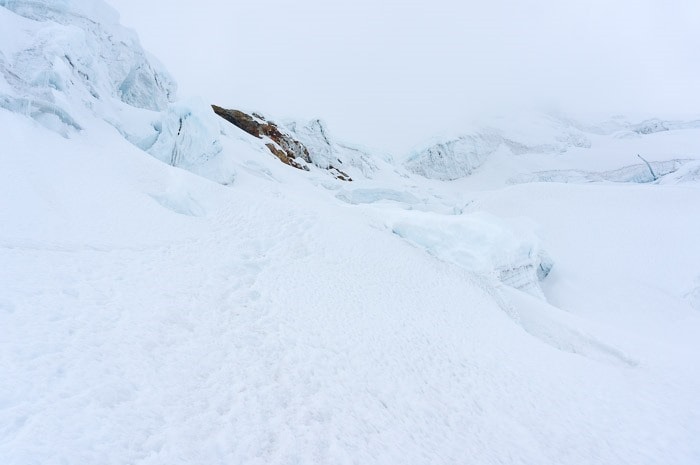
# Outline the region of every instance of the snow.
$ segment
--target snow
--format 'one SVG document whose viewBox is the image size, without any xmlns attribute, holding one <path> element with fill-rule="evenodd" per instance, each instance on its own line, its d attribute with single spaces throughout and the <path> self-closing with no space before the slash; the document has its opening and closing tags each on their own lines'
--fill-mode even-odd
<svg viewBox="0 0 700 465">
<path fill-rule="evenodd" d="M 699 262 L 698 128 L 690 121 L 659 132 L 635 133 L 627 123 L 600 123 L 591 131 L 562 118 L 536 116 L 526 125 L 488 123 L 499 138 L 499 147 L 476 165 L 455 150 L 449 169 L 468 175 L 448 182 L 407 171 L 404 158 L 376 154 L 335 140 L 320 122 L 287 126 L 311 147 L 323 147 L 312 160 L 319 168 L 335 159 L 357 179 L 351 183 L 333 179 L 324 169 L 296 170 L 269 156 L 263 142 L 218 119 L 201 99 L 174 101 L 156 84 L 132 93 L 142 106 L 123 101 L 118 86 L 146 52 L 130 48 L 123 63 L 113 58 L 122 48 L 105 37 L 134 37 L 117 26 L 115 13 L 98 2 L 0 2 L 1 102 L 0 204 L 0 462 L 10 465 L 34 463 L 167 464 L 179 463 L 546 464 L 696 464 L 700 458 Z M 508 184 L 517 175 L 537 182 L 546 171 L 568 181 L 571 173 L 608 173 L 625 168 L 620 179 Z M 609 182 L 636 179 L 639 152 L 655 166 L 678 169 L 655 182 Z M 57 54 L 62 45 L 73 47 L 75 69 Z M 54 30 L 59 46 L 37 40 Z M 87 69 L 95 79 L 81 80 L 77 69 Z"/>
<path fill-rule="evenodd" d="M 209 105 L 198 99 L 175 100 L 176 86 L 172 78 L 155 59 L 142 49 L 135 34 L 119 25 L 117 13 L 102 2 L 65 1 L 60 3 L 44 1 L 9 1 L 4 3 L 0 18 L 3 25 L 7 24 L 7 48 L 0 63 L 5 85 L 0 88 L 0 107 L 29 116 L 47 128 L 67 138 L 93 124 L 96 117 L 110 123 L 130 142 L 161 160 L 174 166 L 180 166 L 221 183 L 230 184 L 236 173 L 223 153 L 220 139 L 221 125 Z"/>
<path fill-rule="evenodd" d="M 497 135 L 488 134 L 484 135 L 479 134 L 472 136 L 462 136 L 457 139 L 439 143 L 411 157 L 406 164 L 407 169 L 415 173 L 432 179 L 451 180 L 469 175 L 477 168 L 483 164 L 487 158 L 497 150 L 502 141 Z"/>
<path fill-rule="evenodd" d="M 685 296 L 690 305 L 695 309 L 700 311 L 700 276 L 695 282 L 693 287 Z"/>
<path fill-rule="evenodd" d="M 220 129 L 219 119 L 212 111 L 210 107 L 200 100 L 194 100 L 190 102 L 180 102 L 171 105 L 163 115 L 162 120 L 158 122 L 155 128 L 158 135 L 156 141 L 149 147 L 141 147 L 157 158 L 173 166 L 181 166 L 192 170 L 212 159 L 222 151 L 221 143 L 219 139 Z"/>
<path fill-rule="evenodd" d="M 591 172 L 579 170 L 559 170 L 536 172 L 511 178 L 509 182 L 513 183 L 540 182 L 558 182 L 562 183 L 573 182 L 577 183 L 600 182 L 620 182 L 647 183 L 657 181 L 659 177 L 664 177 L 680 170 L 683 165 L 694 160 L 683 160 L 675 159 L 671 160 L 652 162 L 648 164 L 641 164 L 626 166 L 615 170 L 600 172 Z"/>
<path fill-rule="evenodd" d="M 665 177 L 660 181 L 662 184 L 669 183 L 688 183 L 695 182 L 700 180 L 700 161 L 696 160 L 686 164 L 671 175 Z"/>
<path fill-rule="evenodd" d="M 390 201 L 403 203 L 415 208 L 422 201 L 409 192 L 389 189 L 374 188 L 376 189 L 342 189 L 335 197 L 350 204 L 364 204 L 385 201 Z"/>
<path fill-rule="evenodd" d="M 51 1 L 3 1 L 3 23 L 17 23 L 25 25 L 21 33 L 11 37 L 12 57 L 5 67 L 12 68 L 12 74 L 4 70 L 5 79 L 13 85 L 13 93 L 28 94 L 33 98 L 66 105 L 65 112 L 78 112 L 81 108 L 69 108 L 79 102 L 101 115 L 109 111 L 118 104 L 109 100 L 114 98 L 134 107 L 162 111 L 174 96 L 176 86 L 167 72 L 148 60 L 134 33 L 121 27 L 117 21 L 118 15 L 103 2 Z M 18 20 L 9 10 L 34 21 Z"/>
<path fill-rule="evenodd" d="M 314 165 L 324 169 L 328 169 L 334 166 L 343 170 L 355 178 L 361 176 L 367 178 L 372 178 L 373 174 L 378 168 L 368 150 L 339 143 L 334 139 L 326 125 L 321 120 L 317 119 L 304 123 L 292 121 L 287 122 L 286 127 L 291 131 L 292 135 L 305 145 L 309 150 Z"/>
<path fill-rule="evenodd" d="M 689 148 L 696 149 L 695 144 L 686 142 L 696 137 L 700 124 L 696 121 L 679 121 L 651 120 L 638 123 L 632 123 L 621 118 L 601 123 L 582 123 L 563 116 L 540 114 L 514 114 L 507 118 L 493 119 L 484 125 L 475 127 L 461 135 L 444 135 L 426 147 L 416 149 L 403 162 L 409 171 L 431 179 L 454 180 L 473 175 L 488 160 L 495 158 L 509 158 L 510 169 L 518 164 L 517 158 L 527 158 L 526 166 L 531 169 L 533 156 L 544 155 L 550 166 L 558 160 L 551 155 L 557 155 L 563 166 L 570 167 L 572 163 L 594 162 L 598 169 L 605 160 L 601 152 L 609 152 L 608 163 L 619 163 L 606 168 L 612 173 L 581 173 L 573 171 L 556 176 L 555 171 L 541 173 L 548 180 L 576 179 L 580 182 L 610 180 L 644 177 L 643 171 L 630 166 L 630 161 L 640 162 L 636 154 L 642 154 L 645 159 L 650 157 L 666 175 L 678 168 L 677 163 L 697 157 L 697 152 L 688 152 Z M 514 177 L 514 182 L 531 182 L 535 179 L 527 179 L 528 174 L 523 177 Z M 668 150 L 678 146 L 678 152 L 671 156 Z M 663 150 L 661 159 L 656 159 L 658 149 Z M 665 135 L 666 144 L 656 143 Z M 627 158 L 621 159 L 626 154 Z"/>
<path fill-rule="evenodd" d="M 537 237 L 528 225 L 515 221 L 506 222 L 485 213 L 477 213 L 469 215 L 438 215 L 431 213 L 420 214 L 414 213 L 408 218 L 393 225 L 392 232 L 425 250 L 432 255 L 470 271 L 496 279 L 540 298 L 544 297 L 537 281 L 549 275 L 552 264 L 546 252 L 542 250 Z"/>
</svg>

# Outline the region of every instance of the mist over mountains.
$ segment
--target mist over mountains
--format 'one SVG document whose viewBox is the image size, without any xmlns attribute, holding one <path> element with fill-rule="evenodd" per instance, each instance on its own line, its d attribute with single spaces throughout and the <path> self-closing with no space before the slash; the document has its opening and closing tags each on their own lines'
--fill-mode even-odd
<svg viewBox="0 0 700 465">
<path fill-rule="evenodd" d="M 549 0 L 466 3 L 447 0 L 428 2 L 361 1 L 332 6 L 317 0 L 290 3 L 277 0 L 233 5 L 222 0 L 204 0 L 194 8 L 173 8 L 168 2 L 157 0 L 145 4 L 131 0 L 113 0 L 125 24 L 138 30 L 144 44 L 176 75 L 185 95 L 201 96 L 220 105 L 260 112 L 275 118 L 322 118 L 343 138 L 383 150 L 405 153 L 436 135 L 456 132 L 486 117 L 535 112 L 558 113 L 596 122 L 618 115 L 637 121 L 653 118 L 697 118 L 700 99 L 695 89 L 697 79 L 700 6 L 692 0 L 676 0 L 664 4 L 654 1 L 602 1 L 563 3 Z"/>
</svg>

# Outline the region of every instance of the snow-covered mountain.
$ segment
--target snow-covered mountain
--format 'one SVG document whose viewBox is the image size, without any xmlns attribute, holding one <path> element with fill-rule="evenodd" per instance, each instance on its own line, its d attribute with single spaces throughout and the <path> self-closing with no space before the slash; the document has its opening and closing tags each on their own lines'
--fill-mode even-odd
<svg viewBox="0 0 700 465">
<path fill-rule="evenodd" d="M 629 161 L 637 161 L 634 154 L 642 152 L 647 156 L 659 158 L 658 162 L 670 161 L 668 151 L 661 154 L 657 150 L 669 150 L 667 146 L 655 142 L 661 139 L 647 136 L 672 130 L 676 139 L 684 137 L 681 154 L 693 159 L 694 144 L 686 142 L 695 140 L 700 126 L 700 120 L 680 121 L 649 120 L 638 123 L 631 123 L 619 117 L 598 124 L 584 124 L 561 116 L 528 114 L 501 118 L 463 134 L 438 140 L 410 154 L 405 163 L 407 169 L 417 174 L 430 178 L 442 180 L 453 180 L 469 176 L 490 158 L 503 153 L 513 158 L 525 155 L 549 155 L 548 160 L 556 159 L 553 155 L 558 155 L 569 164 L 573 161 L 588 160 L 599 162 L 599 152 L 619 140 L 639 139 L 636 143 L 618 144 L 620 153 L 611 157 L 613 163 L 624 163 L 624 155 Z M 678 147 L 669 147 L 677 153 Z M 679 168 L 672 165 L 671 172 Z"/>
<path fill-rule="evenodd" d="M 700 345 L 700 206 L 700 122 L 673 120 L 582 122 L 559 115 L 509 115 L 430 142 L 408 154 L 385 154 L 336 138 L 322 120 L 291 121 L 234 109 L 236 103 L 177 98 L 175 80 L 139 44 L 136 34 L 120 26 L 117 12 L 98 0 L 0 0 L 0 380 L 0 463 L 196 464 L 266 463 L 693 464 L 700 460 Z"/>
</svg>

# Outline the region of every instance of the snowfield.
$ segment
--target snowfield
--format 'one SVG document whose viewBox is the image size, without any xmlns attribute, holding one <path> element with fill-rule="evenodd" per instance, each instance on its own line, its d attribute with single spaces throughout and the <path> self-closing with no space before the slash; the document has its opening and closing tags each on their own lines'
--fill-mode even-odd
<svg viewBox="0 0 700 465">
<path fill-rule="evenodd" d="M 99 62 L 94 80 L 79 81 L 80 71 L 61 66 L 60 45 L 30 42 L 39 32 L 107 47 L 106 36 L 131 38 L 130 59 L 150 63 L 132 35 L 118 26 L 114 13 L 100 2 L 65 1 L 63 9 L 47 8 L 53 1 L 0 1 L 0 397 L 0 464 L 568 464 L 693 465 L 700 461 L 700 128 L 693 122 L 608 122 L 594 127 L 538 115 L 519 130 L 518 120 L 505 122 L 491 151 L 474 153 L 480 132 L 441 142 L 440 148 L 393 158 L 331 139 L 321 121 L 287 124 L 317 155 L 310 173 L 283 165 L 256 139 L 215 116 L 203 102 L 178 97 L 134 76 L 124 63 Z M 26 77 L 52 68 L 66 87 L 21 80 L 16 68 L 27 62 Z M 669 173 L 654 182 L 636 171 L 637 152 Z M 323 167 L 340 160 L 355 181 L 335 180 Z M 31 111 L 6 103 L 32 101 Z M 126 93 L 121 82 L 143 83 Z M 442 164 L 426 166 L 438 153 Z M 95 48 L 78 49 L 87 58 Z"/>
</svg>

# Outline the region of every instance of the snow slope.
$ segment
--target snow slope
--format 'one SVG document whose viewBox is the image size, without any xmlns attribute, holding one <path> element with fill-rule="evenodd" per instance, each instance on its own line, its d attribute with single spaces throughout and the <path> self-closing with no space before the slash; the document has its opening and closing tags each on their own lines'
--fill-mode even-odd
<svg viewBox="0 0 700 465">
<path fill-rule="evenodd" d="M 0 78 L 0 92 L 15 98 L 39 92 L 79 124 L 71 129 L 10 106 L 0 107 L 0 225 L 0 461 L 4 464 L 58 463 L 142 464 L 325 463 L 392 464 L 693 464 L 700 461 L 700 364 L 698 294 L 700 275 L 700 190 L 694 161 L 654 183 L 508 183 L 513 176 L 566 169 L 605 172 L 629 165 L 629 154 L 641 149 L 649 160 L 700 159 L 697 128 L 687 127 L 632 138 L 590 133 L 591 148 L 569 148 L 565 153 L 496 151 L 467 177 L 450 182 L 415 175 L 393 159 L 319 137 L 321 123 L 291 127 L 310 146 L 325 147 L 313 163 L 345 158 L 355 181 L 347 184 L 320 170 L 305 172 L 285 166 L 266 152 L 261 142 L 209 114 L 201 104 L 170 102 L 160 110 L 138 108 L 115 93 L 105 99 L 41 87 L 22 90 Z M 92 2 L 62 2 L 92 24 L 57 22 L 52 2 L 0 2 L 0 34 L 30 40 L 46 28 L 69 28 L 90 43 L 104 27 L 120 33 L 113 14 Z M 127 136 L 157 123 L 173 144 L 155 151 Z M 25 42 L 1 40 L 4 75 L 11 74 L 28 50 Z M 214 140 L 216 155 L 199 157 Z M 34 63 L 33 72 L 52 66 Z"/>
</svg>

